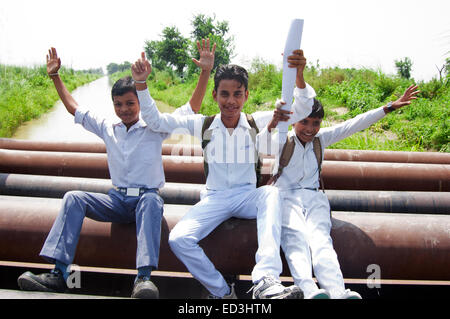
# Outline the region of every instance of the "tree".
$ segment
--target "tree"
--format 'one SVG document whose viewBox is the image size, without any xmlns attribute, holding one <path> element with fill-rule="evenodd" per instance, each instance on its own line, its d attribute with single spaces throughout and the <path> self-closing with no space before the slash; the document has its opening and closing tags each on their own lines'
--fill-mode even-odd
<svg viewBox="0 0 450 319">
<path fill-rule="evenodd" d="M 147 41 L 145 47 L 146 54 L 152 61 L 152 65 L 159 69 L 163 69 L 170 66 L 175 68 L 179 76 L 182 76 L 185 67 L 188 61 L 188 55 L 189 39 L 183 37 L 177 27 L 171 26 L 163 29 L 162 34 L 162 39 L 159 41 Z"/>
<path fill-rule="evenodd" d="M 197 46 L 197 41 L 209 38 L 212 46 L 216 42 L 215 60 L 214 69 L 221 64 L 228 64 L 233 54 L 234 48 L 234 38 L 227 35 L 229 31 L 229 25 L 227 21 L 215 21 L 215 16 L 211 17 L 203 14 L 197 14 L 191 22 L 193 29 L 190 39 L 183 37 L 177 27 L 173 26 L 164 28 L 161 35 L 161 40 L 146 41 L 144 48 L 147 56 L 151 61 L 153 67 L 159 70 L 163 70 L 169 68 L 175 68 L 178 75 L 183 76 L 186 66 L 188 76 L 199 71 L 197 66 L 191 61 L 191 57 L 199 58 Z"/>
<path fill-rule="evenodd" d="M 131 63 L 127 61 L 126 61 L 121 64 L 113 63 L 108 64 L 107 67 L 107 73 L 110 74 L 121 71 L 125 71 L 131 69 Z"/>
<path fill-rule="evenodd" d="M 160 57 L 159 54 L 160 48 L 160 41 L 157 41 L 154 40 L 150 41 L 146 41 L 145 43 L 144 50 L 146 54 L 147 57 L 151 62 L 152 67 L 159 70 L 163 70 L 167 65 L 167 62 L 163 61 Z"/>
<path fill-rule="evenodd" d="M 224 64 L 228 64 L 233 55 L 234 49 L 234 36 L 227 36 L 229 29 L 229 23 L 226 21 L 215 21 L 215 15 L 212 17 L 201 14 L 197 14 L 191 22 L 193 29 L 191 33 L 192 43 L 190 49 L 191 56 L 198 58 L 198 52 L 196 42 L 202 39 L 210 39 L 211 44 L 216 43 L 214 70 L 219 65 Z M 189 65 L 188 73 L 191 74 L 196 71 L 195 65 L 191 62 Z"/>
<path fill-rule="evenodd" d="M 406 57 L 402 60 L 395 60 L 395 66 L 397 67 L 397 71 L 399 75 L 403 78 L 409 79 L 411 76 L 410 71 L 411 73 L 412 61 L 407 57 Z"/>
</svg>

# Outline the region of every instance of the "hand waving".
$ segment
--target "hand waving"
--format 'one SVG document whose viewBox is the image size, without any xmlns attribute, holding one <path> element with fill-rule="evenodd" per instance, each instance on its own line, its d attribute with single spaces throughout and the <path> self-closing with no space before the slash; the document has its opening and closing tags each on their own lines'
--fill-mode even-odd
<svg viewBox="0 0 450 319">
<path fill-rule="evenodd" d="M 416 95 L 421 91 L 417 90 L 418 86 L 416 85 L 411 85 L 411 86 L 407 88 L 401 97 L 391 104 L 396 109 L 403 107 L 403 106 L 411 104 L 412 100 L 417 99 Z"/>
<path fill-rule="evenodd" d="M 151 64 L 150 63 L 146 58 L 145 52 L 141 52 L 141 58 L 136 61 L 132 66 L 131 68 L 132 76 L 135 81 L 146 81 L 152 70 Z"/>
<path fill-rule="evenodd" d="M 53 48 L 49 49 L 49 53 L 46 57 L 47 65 L 47 72 L 49 75 L 52 74 L 56 74 L 60 68 L 61 64 L 61 61 L 57 54 L 56 49 L 52 47 Z"/>
<path fill-rule="evenodd" d="M 200 60 L 193 58 L 192 59 L 193 62 L 204 71 L 210 71 L 213 69 L 214 65 L 214 57 L 216 46 L 215 42 L 214 44 L 211 51 L 210 46 L 210 41 L 208 38 L 206 41 L 206 46 L 205 43 L 205 39 L 202 39 L 202 44 L 201 46 L 200 41 L 197 41 L 197 47 L 199 52 L 200 58 Z"/>
</svg>

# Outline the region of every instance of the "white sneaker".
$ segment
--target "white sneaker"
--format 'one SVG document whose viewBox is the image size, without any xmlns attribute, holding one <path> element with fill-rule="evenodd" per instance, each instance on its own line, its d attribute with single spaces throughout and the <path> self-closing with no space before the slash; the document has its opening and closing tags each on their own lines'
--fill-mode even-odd
<svg viewBox="0 0 450 319">
<path fill-rule="evenodd" d="M 280 281 L 271 276 L 265 276 L 247 292 L 253 291 L 252 299 L 299 299 L 303 298 L 303 293 L 300 288 L 294 285 L 289 287 L 284 287 Z"/>
<path fill-rule="evenodd" d="M 358 293 L 349 289 L 346 289 L 343 294 L 338 297 L 338 299 L 362 299 L 361 295 Z"/>
<path fill-rule="evenodd" d="M 329 299 L 331 298 L 329 293 L 326 290 L 322 289 L 318 289 L 309 295 L 307 299 Z"/>
<path fill-rule="evenodd" d="M 235 292 L 234 284 L 233 282 L 230 286 L 230 293 L 222 297 L 218 297 L 211 294 L 206 298 L 208 299 L 237 299 L 237 296 Z"/>
</svg>

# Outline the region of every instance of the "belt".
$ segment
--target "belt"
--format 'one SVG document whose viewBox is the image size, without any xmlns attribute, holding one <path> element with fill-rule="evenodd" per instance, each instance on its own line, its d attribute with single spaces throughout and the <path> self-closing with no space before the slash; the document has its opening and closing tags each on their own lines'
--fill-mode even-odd
<svg viewBox="0 0 450 319">
<path fill-rule="evenodd" d="M 296 190 L 299 189 L 304 189 L 314 191 L 319 191 L 319 188 L 302 187 L 301 187 L 294 187 L 296 188 L 291 188 Z"/>
<path fill-rule="evenodd" d="M 137 188 L 128 187 L 128 188 L 123 187 L 119 187 L 113 186 L 114 189 L 119 192 L 127 196 L 140 196 L 145 193 L 145 192 L 151 190 L 155 190 L 158 194 L 158 189 L 154 188 L 147 188 L 143 187 Z"/>
</svg>

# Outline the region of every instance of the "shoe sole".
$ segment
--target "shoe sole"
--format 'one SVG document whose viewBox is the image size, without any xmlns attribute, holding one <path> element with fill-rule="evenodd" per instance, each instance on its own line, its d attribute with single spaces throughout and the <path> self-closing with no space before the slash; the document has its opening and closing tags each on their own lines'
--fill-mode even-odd
<svg viewBox="0 0 450 319">
<path fill-rule="evenodd" d="M 146 299 L 159 299 L 159 291 L 157 287 L 151 282 L 147 282 L 146 284 L 141 283 L 134 287 L 132 293 L 131 298 Z"/>
<path fill-rule="evenodd" d="M 288 290 L 290 291 L 286 291 L 279 295 L 273 296 L 266 296 L 263 298 L 257 298 L 254 296 L 253 295 L 253 299 L 303 299 L 304 297 L 303 292 L 300 290 L 294 290 L 296 291 Z"/>
<path fill-rule="evenodd" d="M 148 290 L 142 290 L 137 293 L 133 293 L 131 296 L 131 298 L 144 299 L 159 299 L 159 293 L 154 291 Z"/>
<path fill-rule="evenodd" d="M 20 289 L 26 291 L 34 291 L 47 292 L 51 292 L 55 293 L 58 292 L 45 286 L 41 284 L 37 281 L 35 280 L 31 277 L 31 273 L 27 272 L 26 272 L 19 277 L 17 281 Z"/>
<path fill-rule="evenodd" d="M 324 293 L 320 293 L 316 295 L 312 298 L 309 299 L 330 299 L 330 296 L 328 294 Z"/>
<path fill-rule="evenodd" d="M 302 291 L 300 290 L 295 290 L 297 291 L 292 291 L 288 294 L 287 295 L 284 299 L 303 299 L 304 297 L 304 295 Z"/>
</svg>

